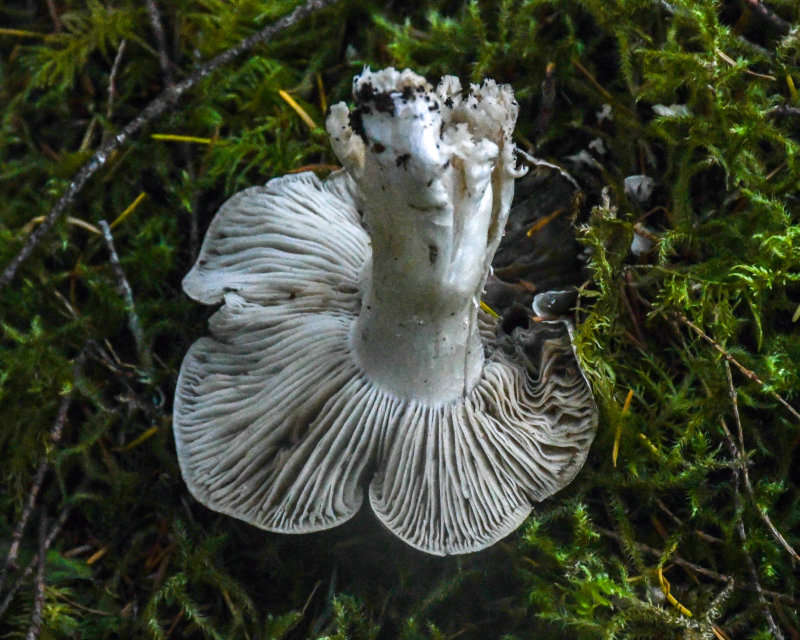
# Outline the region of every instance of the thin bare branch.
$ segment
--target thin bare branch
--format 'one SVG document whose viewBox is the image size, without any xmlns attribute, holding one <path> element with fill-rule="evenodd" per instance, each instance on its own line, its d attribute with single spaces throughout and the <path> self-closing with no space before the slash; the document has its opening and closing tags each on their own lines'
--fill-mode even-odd
<svg viewBox="0 0 800 640">
<path fill-rule="evenodd" d="M 116 86 L 116 80 L 124 53 L 126 46 L 126 39 L 121 39 L 115 58 L 110 71 L 108 83 L 108 98 L 106 112 L 106 119 L 110 121 L 112 117 L 114 104 L 117 95 Z"/>
<path fill-rule="evenodd" d="M 555 83 L 556 81 L 555 72 L 556 68 L 555 63 L 551 62 L 546 65 L 545 77 L 541 85 L 541 96 L 538 116 L 537 119 L 537 134 L 541 135 L 546 131 L 552 116 L 556 95 Z"/>
<path fill-rule="evenodd" d="M 72 509 L 72 505 L 68 505 L 64 509 L 42 545 L 40 545 L 39 553 L 35 554 L 12 587 L 11 587 L 0 605 L 0 617 L 1 619 L 14 597 L 26 578 L 33 572 L 34 567 L 38 565 L 40 558 L 45 558 L 46 554 L 61 531 L 70 514 Z"/>
<path fill-rule="evenodd" d="M 742 516 L 742 503 L 740 491 L 742 482 L 742 475 L 747 472 L 746 462 L 744 458 L 744 443 L 737 403 L 734 399 L 734 412 L 739 428 L 739 448 L 734 444 L 733 437 L 724 420 L 720 418 L 728 446 L 732 453 L 740 462 L 740 466 L 733 469 L 734 479 L 733 493 L 737 532 L 742 544 L 742 548 L 751 574 L 758 599 L 768 625 L 773 636 L 782 640 L 783 637 L 773 618 L 760 583 L 757 569 L 754 562 L 747 549 L 748 540 Z M 725 367 L 732 388 L 732 379 L 729 366 Z M 735 397 L 735 388 L 733 392 Z"/>
<path fill-rule="evenodd" d="M 135 342 L 140 361 L 145 370 L 149 371 L 152 367 L 152 360 L 149 349 L 145 341 L 144 334 L 135 306 L 132 289 L 128 281 L 116 251 L 112 234 L 109 225 L 105 220 L 101 220 L 98 224 L 103 233 L 103 237 L 109 252 L 109 260 L 115 275 L 118 293 L 125 303 L 128 320 L 128 325 Z"/>
<path fill-rule="evenodd" d="M 788 35 L 791 29 L 791 25 L 780 17 L 758 0 L 743 0 L 752 13 L 768 24 L 782 36 Z"/>
<path fill-rule="evenodd" d="M 197 204 L 195 200 L 189 212 L 189 244 L 192 263 L 196 260 L 199 253 L 200 241 L 200 234 L 197 213 Z"/>
<path fill-rule="evenodd" d="M 63 24 L 58 13 L 54 0 L 46 0 L 46 2 L 50 16 L 54 26 L 54 30 L 56 33 L 60 32 L 63 28 Z"/>
<path fill-rule="evenodd" d="M 690 320 L 678 312 L 672 311 L 671 313 L 672 317 L 691 329 L 706 341 L 725 358 L 726 361 L 736 366 L 743 375 L 763 388 L 766 388 L 766 383 L 762 380 L 751 370 L 745 367 L 740 363 L 718 343 Z M 769 395 L 770 395 L 781 404 L 800 422 L 800 413 L 780 395 L 776 392 L 771 390 L 765 389 Z"/>
<path fill-rule="evenodd" d="M 800 116 L 800 108 L 784 105 L 778 105 L 771 108 L 765 112 L 770 115 L 796 117 Z"/>
<path fill-rule="evenodd" d="M 38 467 L 24 507 L 13 533 L 9 549 L 0 577 L 0 593 L 4 587 L 8 571 L 16 568 L 16 560 L 27 523 L 33 511 L 45 477 L 50 466 L 45 453 Z M 74 394 L 70 393 L 62 397 L 56 417 L 49 434 L 51 442 L 56 443 L 60 441 L 67 418 L 68 411 Z M 73 377 L 78 376 L 85 360 L 85 349 L 77 357 L 73 366 Z"/>
<path fill-rule="evenodd" d="M 155 36 L 157 49 L 159 54 L 159 62 L 164 75 L 165 83 L 170 86 L 173 82 L 172 69 L 172 63 L 167 53 L 165 36 L 160 12 L 155 0 L 147 0 L 146 4 L 152 29 Z"/>
<path fill-rule="evenodd" d="M 18 554 L 20 545 L 29 519 L 34 509 L 38 495 L 48 468 L 48 463 L 45 456 L 41 461 L 37 469 L 31 489 L 29 491 L 28 498 L 12 535 L 11 542 L 3 568 L 0 574 L 0 593 L 4 587 L 7 574 L 10 569 L 16 569 L 16 561 Z"/>
<path fill-rule="evenodd" d="M 46 514 L 43 510 L 40 520 L 38 542 L 39 540 L 39 548 L 35 586 L 34 605 L 31 621 L 25 640 L 37 640 L 40 634 L 43 615 L 45 591 L 45 578 L 46 554 L 44 548 L 46 537 L 46 529 L 47 521 Z"/>
<path fill-rule="evenodd" d="M 735 581 L 734 577 L 714 571 L 688 561 L 677 555 L 670 555 L 670 562 L 676 565 L 684 567 L 713 580 L 720 582 L 730 583 L 737 588 L 752 591 L 756 591 L 755 585 Z M 800 606 L 800 600 L 786 594 L 762 589 L 762 593 L 793 606 Z M 642 543 L 633 541 L 633 546 L 639 550 L 657 558 L 663 557 L 663 551 Z M 596 529 L 602 534 L 623 543 L 628 543 L 622 536 L 614 531 L 600 527 Z"/>
<path fill-rule="evenodd" d="M 184 80 L 167 87 L 115 136 L 100 146 L 90 159 L 73 177 L 72 181 L 42 222 L 29 236 L 22 248 L 6 267 L 0 276 L 0 290 L 8 285 L 14 278 L 18 269 L 30 256 L 41 241 L 84 188 L 90 178 L 108 163 L 109 159 L 146 125 L 173 109 L 186 92 L 211 73 L 226 65 L 243 53 L 264 42 L 313 13 L 336 4 L 342 0 L 310 0 L 271 25 L 246 38 L 199 67 Z"/>
<path fill-rule="evenodd" d="M 734 504 L 737 515 L 737 531 L 742 544 L 742 548 L 749 568 L 759 603 L 760 604 L 769 628 L 774 638 L 779 640 L 783 640 L 783 636 L 776 624 L 773 617 L 760 582 L 757 569 L 752 558 L 747 550 L 748 542 L 745 526 L 741 515 L 742 507 L 740 492 L 741 482 L 741 472 L 738 468 L 734 470 L 735 481 L 733 489 L 734 500 Z"/>
<path fill-rule="evenodd" d="M 800 556 L 787 541 L 766 513 L 758 505 L 749 475 L 749 471 L 746 458 L 742 423 L 739 411 L 737 394 L 728 362 L 726 360 L 725 367 L 729 394 L 733 409 L 734 419 L 737 427 L 738 447 L 734 445 L 732 436 L 723 418 L 721 418 L 722 425 L 725 432 L 728 446 L 733 456 L 739 460 L 741 473 L 744 485 L 754 508 L 775 539 L 790 555 L 794 561 L 800 561 Z"/>
</svg>

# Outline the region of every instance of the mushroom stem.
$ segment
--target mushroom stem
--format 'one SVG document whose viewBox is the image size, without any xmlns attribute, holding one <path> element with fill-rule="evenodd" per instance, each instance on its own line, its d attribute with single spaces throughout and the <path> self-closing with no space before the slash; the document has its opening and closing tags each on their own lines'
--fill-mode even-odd
<svg viewBox="0 0 800 640">
<path fill-rule="evenodd" d="M 427 404 L 446 401 L 468 394 L 479 379 L 483 365 L 483 350 L 477 328 L 476 316 L 477 310 L 470 302 L 449 312 L 443 311 L 430 304 L 415 305 L 382 296 L 373 289 L 368 295 L 355 327 L 354 343 L 357 362 L 369 377 L 377 384 L 400 397 L 418 400 Z"/>
<path fill-rule="evenodd" d="M 353 343 L 358 364 L 373 381 L 399 397 L 434 404 L 466 396 L 480 379 L 484 357 L 477 326 L 477 309 L 490 264 L 505 225 L 516 175 L 510 138 L 517 111 L 510 89 L 489 81 L 464 99 L 457 78 L 446 77 L 435 91 L 420 75 L 388 69 L 374 73 L 367 70 L 355 80 L 356 107 L 351 113 L 343 104 L 333 107 L 327 124 L 335 150 L 358 186 L 364 225 L 372 240 L 372 261 L 364 275 L 362 308 L 354 328 Z"/>
</svg>

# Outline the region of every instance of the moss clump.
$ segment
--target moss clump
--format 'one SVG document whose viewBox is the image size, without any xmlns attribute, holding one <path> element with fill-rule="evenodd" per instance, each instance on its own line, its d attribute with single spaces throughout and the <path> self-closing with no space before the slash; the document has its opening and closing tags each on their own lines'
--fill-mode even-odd
<svg viewBox="0 0 800 640">
<path fill-rule="evenodd" d="M 708 638 L 798 636 L 800 592 L 797 568 L 769 525 L 800 549 L 799 421 L 781 401 L 797 408 L 800 383 L 800 207 L 797 196 L 800 33 L 796 5 L 775 0 L 764 14 L 732 2 L 487 1 L 421 3 L 410 13 L 365 0 L 341 3 L 307 19 L 198 84 L 171 114 L 146 128 L 99 172 L 0 295 L 0 402 L 4 416 L 0 436 L 0 552 L 5 556 L 41 460 L 49 465 L 16 562 L 24 569 L 38 549 L 36 531 L 43 516 L 51 529 L 67 507 L 67 518 L 45 558 L 42 637 L 445 638 L 449 637 Z M 304 165 L 334 163 L 321 126 L 310 127 L 278 93 L 287 90 L 318 126 L 329 103 L 347 98 L 351 77 L 364 66 L 409 66 L 432 77 L 451 72 L 475 81 L 485 76 L 513 84 L 522 107 L 517 144 L 572 170 L 584 188 L 586 214 L 580 236 L 590 254 L 592 278 L 581 288 L 576 345 L 602 411 L 600 430 L 585 469 L 571 487 L 539 507 L 522 532 L 486 552 L 461 558 L 426 558 L 394 541 L 365 512 L 339 530 L 297 538 L 263 533 L 205 510 L 188 498 L 175 462 L 169 419 L 177 367 L 190 342 L 204 332 L 205 310 L 187 301 L 178 288 L 214 210 L 235 191 Z M 164 37 L 159 39 L 147 4 L 124 0 L 110 4 L 66 0 L 52 5 L 6 1 L 0 9 L 0 199 L 0 264 L 5 266 L 97 147 L 136 115 L 168 82 L 289 11 L 297 3 L 199 0 L 157 3 Z M 31 573 L 7 572 L 0 602 L 18 585 L 0 622 L 8 638 L 26 635 L 37 601 L 36 562 Z M 144 198 L 111 229 L 145 335 L 136 346 L 128 328 L 129 306 L 120 294 L 97 223 L 116 220 L 144 192 Z M 554 63 L 555 101 L 549 119 L 539 117 L 547 63 Z M 642 174 L 654 180 L 650 198 L 637 196 L 624 179 Z M 65 397 L 69 398 L 62 438 L 55 445 L 48 437 Z M 652 244 L 637 256 L 630 252 L 636 234 Z M 194 136 L 198 143 L 156 139 L 153 134 Z"/>
</svg>

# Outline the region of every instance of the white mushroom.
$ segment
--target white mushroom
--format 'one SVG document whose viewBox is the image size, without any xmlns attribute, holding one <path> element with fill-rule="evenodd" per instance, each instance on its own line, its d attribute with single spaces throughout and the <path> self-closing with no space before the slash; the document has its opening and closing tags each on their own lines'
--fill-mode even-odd
<svg viewBox="0 0 800 640">
<path fill-rule="evenodd" d="M 193 344 L 182 365 L 175 399 L 174 426 L 180 468 L 193 495 L 206 506 L 275 532 L 309 532 L 332 527 L 352 517 L 360 506 L 366 484 L 374 513 L 390 530 L 415 548 L 438 555 L 472 552 L 487 547 L 517 528 L 537 502 L 565 486 L 582 467 L 596 428 L 596 407 L 571 349 L 549 335 L 565 322 L 541 323 L 535 378 L 527 372 L 521 347 L 511 356 L 496 343 L 491 319 L 479 310 L 480 295 L 507 217 L 517 172 L 511 135 L 518 110 L 511 89 L 489 80 L 463 98 L 458 79 L 446 76 L 435 90 L 414 72 L 366 71 L 354 81 L 355 110 L 335 104 L 327 123 L 333 147 L 345 168 L 322 181 L 309 172 L 287 176 L 237 194 L 223 205 L 208 231 L 198 262 L 183 282 L 188 295 L 206 304 L 225 303 L 209 322 L 212 336 Z"/>
</svg>

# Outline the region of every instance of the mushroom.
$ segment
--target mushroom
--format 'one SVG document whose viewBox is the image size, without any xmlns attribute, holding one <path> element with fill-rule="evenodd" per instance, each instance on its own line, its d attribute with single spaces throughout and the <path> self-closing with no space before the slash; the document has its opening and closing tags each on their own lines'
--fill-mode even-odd
<svg viewBox="0 0 800 640">
<path fill-rule="evenodd" d="M 567 485 L 582 466 L 597 427 L 596 406 L 569 344 L 554 334 L 567 330 L 565 320 L 541 323 L 534 353 L 496 338 L 495 320 L 480 308 L 480 296 L 510 208 L 517 171 L 511 136 L 518 109 L 510 87 L 487 80 L 464 97 L 457 77 L 445 77 L 435 89 L 413 71 L 389 69 L 364 72 L 354 80 L 355 110 L 341 103 L 332 107 L 326 124 L 333 148 L 345 168 L 322 180 L 309 172 L 284 176 L 234 195 L 218 212 L 206 235 L 198 261 L 182 283 L 187 294 L 204 304 L 223 304 L 210 321 L 211 336 L 199 339 L 186 355 L 179 375 L 174 408 L 174 430 L 181 471 L 192 494 L 205 506 L 274 532 L 303 533 L 334 527 L 352 517 L 361 505 L 367 485 L 372 511 L 389 530 L 417 549 L 439 555 L 480 551 L 518 528 L 534 505 Z"/>
</svg>

